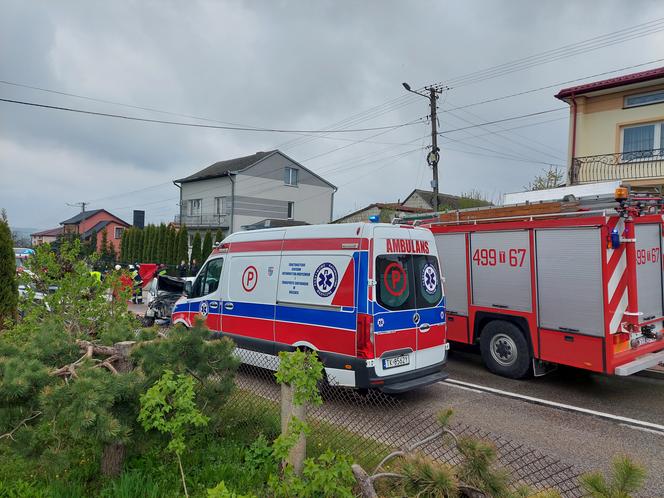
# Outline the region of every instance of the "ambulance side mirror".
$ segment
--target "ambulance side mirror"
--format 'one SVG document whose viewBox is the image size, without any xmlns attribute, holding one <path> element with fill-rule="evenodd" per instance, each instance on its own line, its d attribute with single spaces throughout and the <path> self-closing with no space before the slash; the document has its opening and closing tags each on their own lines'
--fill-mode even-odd
<svg viewBox="0 0 664 498">
<path fill-rule="evenodd" d="M 185 283 L 184 290 L 184 294 L 188 299 L 191 295 L 192 289 L 192 283 L 191 281 L 186 281 Z"/>
</svg>

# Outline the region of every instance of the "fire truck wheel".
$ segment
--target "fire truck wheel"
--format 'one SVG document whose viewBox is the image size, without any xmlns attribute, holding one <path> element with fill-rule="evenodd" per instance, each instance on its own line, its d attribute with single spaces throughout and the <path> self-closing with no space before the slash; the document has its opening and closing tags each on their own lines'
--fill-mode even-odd
<svg viewBox="0 0 664 498">
<path fill-rule="evenodd" d="M 529 346 L 522 332 L 516 325 L 505 321 L 496 320 L 490 322 L 484 327 L 480 339 L 481 356 L 486 367 L 492 372 L 502 376 L 517 379 L 527 377 L 531 372 L 531 362 Z"/>
</svg>

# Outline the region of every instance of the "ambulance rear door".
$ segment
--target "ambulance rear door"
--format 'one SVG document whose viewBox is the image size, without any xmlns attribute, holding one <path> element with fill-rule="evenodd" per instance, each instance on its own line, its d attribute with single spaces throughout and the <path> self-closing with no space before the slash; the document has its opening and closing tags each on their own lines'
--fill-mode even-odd
<svg viewBox="0 0 664 498">
<path fill-rule="evenodd" d="M 419 288 L 422 282 L 421 276 L 424 272 L 434 270 L 437 281 L 434 291 L 438 298 L 442 296 L 437 258 L 429 250 L 435 251 L 434 241 L 416 240 L 410 235 L 413 230 L 397 227 L 378 226 L 374 229 L 373 276 L 375 283 L 375 299 L 373 303 L 375 370 L 378 376 L 398 374 L 418 369 L 418 356 L 419 342 L 428 342 L 422 336 L 431 330 L 431 323 L 423 321 L 418 306 L 422 293 Z"/>
</svg>

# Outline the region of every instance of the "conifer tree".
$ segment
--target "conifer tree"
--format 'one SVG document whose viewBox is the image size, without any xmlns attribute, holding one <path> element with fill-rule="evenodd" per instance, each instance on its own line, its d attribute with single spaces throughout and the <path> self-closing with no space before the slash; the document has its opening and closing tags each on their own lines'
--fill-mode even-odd
<svg viewBox="0 0 664 498">
<path fill-rule="evenodd" d="M 167 263 L 168 251 L 168 230 L 167 226 L 163 223 L 161 223 L 159 229 L 160 238 L 159 249 L 159 263 Z"/>
<path fill-rule="evenodd" d="M 148 225 L 144 232 L 143 255 L 143 261 L 152 263 L 152 256 L 154 244 L 153 239 L 153 232 L 152 225 Z"/>
<path fill-rule="evenodd" d="M 143 260 L 143 253 L 145 241 L 145 229 L 137 229 L 135 234 L 136 240 L 134 246 L 134 251 L 133 256 L 130 262 L 139 262 L 139 260 Z"/>
<path fill-rule="evenodd" d="M 132 227 L 126 231 L 127 237 L 126 251 L 124 257 L 121 258 L 121 262 L 126 263 L 132 260 L 132 257 L 134 253 L 134 247 L 136 240 L 136 228 Z"/>
<path fill-rule="evenodd" d="M 214 242 L 216 243 L 220 243 L 223 239 L 223 233 L 221 229 L 217 229 Z"/>
<path fill-rule="evenodd" d="M 177 261 L 178 239 L 178 233 L 173 227 L 169 227 L 169 259 L 168 263 L 172 265 L 176 265 L 180 261 Z"/>
<path fill-rule="evenodd" d="M 202 246 L 201 260 L 205 260 L 209 256 L 212 251 L 212 234 L 210 230 L 206 231 Z"/>
<path fill-rule="evenodd" d="M 193 239 L 192 244 L 191 257 L 190 262 L 192 265 L 195 260 L 198 265 L 202 264 L 201 263 L 201 250 L 202 252 L 200 232 L 196 232 Z"/>
<path fill-rule="evenodd" d="M 0 330 L 2 330 L 5 321 L 15 319 L 18 296 L 16 277 L 15 259 L 11 233 L 4 209 L 0 218 Z"/>
<path fill-rule="evenodd" d="M 182 225 L 179 231 L 178 236 L 178 242 L 177 261 L 178 265 L 181 261 L 189 262 L 188 232 L 186 226 L 187 225 Z"/>
<path fill-rule="evenodd" d="M 159 233 L 158 226 L 152 224 L 151 228 L 152 232 L 151 236 L 150 257 L 150 262 L 152 263 L 156 262 L 158 253 Z"/>
<path fill-rule="evenodd" d="M 156 241 L 154 255 L 154 263 L 161 263 L 163 255 L 163 248 L 164 240 L 162 227 L 163 223 L 156 228 L 156 235 L 155 239 Z"/>
<path fill-rule="evenodd" d="M 106 230 L 102 231 L 101 243 L 98 251 L 100 255 L 100 259 L 105 262 L 108 261 L 109 256 L 108 247 L 108 242 Z M 96 232 L 92 237 L 96 239 L 97 235 Z"/>
<path fill-rule="evenodd" d="M 122 233 L 120 248 L 119 261 L 123 261 L 126 257 L 127 251 L 129 229 L 124 229 Z"/>
<path fill-rule="evenodd" d="M 108 260 L 113 266 L 117 260 L 117 256 L 115 247 L 112 241 L 108 241 L 108 247 L 107 251 L 108 255 Z"/>
</svg>

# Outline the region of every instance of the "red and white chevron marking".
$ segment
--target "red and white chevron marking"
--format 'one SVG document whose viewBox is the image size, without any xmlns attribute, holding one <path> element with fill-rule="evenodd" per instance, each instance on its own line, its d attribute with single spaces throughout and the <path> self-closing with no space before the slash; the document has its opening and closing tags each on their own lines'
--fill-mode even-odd
<svg viewBox="0 0 664 498">
<path fill-rule="evenodd" d="M 608 280 L 607 284 L 608 308 L 608 312 L 610 320 L 610 325 L 609 332 L 613 334 L 620 331 L 620 325 L 624 320 L 624 314 L 628 306 L 627 275 L 626 246 L 622 244 L 616 249 L 607 248 L 606 253 L 606 259 Z M 610 219 L 608 225 L 609 233 L 616 227 L 619 233 L 622 237 L 625 225 L 624 219 L 616 217 Z"/>
</svg>

